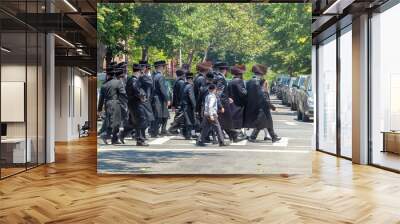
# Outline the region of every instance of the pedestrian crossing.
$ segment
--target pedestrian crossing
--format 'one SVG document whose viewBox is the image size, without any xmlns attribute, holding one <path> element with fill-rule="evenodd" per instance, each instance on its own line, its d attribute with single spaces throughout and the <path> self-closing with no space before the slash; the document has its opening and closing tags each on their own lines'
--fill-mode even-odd
<svg viewBox="0 0 400 224">
<path fill-rule="evenodd" d="M 255 142 L 251 142 L 246 139 L 239 142 L 232 143 L 226 147 L 220 147 L 225 150 L 234 149 L 244 149 L 248 150 L 255 149 L 259 150 L 272 149 L 283 149 L 290 148 L 293 150 L 297 148 L 311 149 L 309 145 L 297 145 L 298 139 L 294 138 L 283 137 L 280 141 L 273 143 L 269 140 L 267 141 L 259 139 Z M 153 139 L 148 140 L 149 147 L 139 147 L 142 149 L 147 150 L 147 148 L 157 148 L 161 150 L 185 149 L 192 148 L 189 150 L 196 150 L 210 148 L 220 148 L 217 144 L 207 143 L 205 147 L 200 147 L 196 146 L 196 140 L 186 140 L 181 136 L 176 135 L 172 136 L 164 136 L 159 138 Z M 121 148 L 128 149 L 140 149 L 136 145 L 136 140 L 128 138 L 130 139 L 125 139 L 126 144 L 114 145 L 108 145 L 100 144 L 99 150 L 104 149 L 108 149 L 113 148 L 117 149 Z M 294 141 L 290 146 L 290 140 Z"/>
</svg>

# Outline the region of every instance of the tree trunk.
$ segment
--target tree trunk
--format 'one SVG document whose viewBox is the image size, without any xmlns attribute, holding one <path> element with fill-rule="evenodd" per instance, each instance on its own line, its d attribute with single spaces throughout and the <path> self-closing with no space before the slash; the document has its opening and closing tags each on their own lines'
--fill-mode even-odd
<svg viewBox="0 0 400 224">
<path fill-rule="evenodd" d="M 149 47 L 146 46 L 142 47 L 142 59 L 143 61 L 147 61 L 148 59 L 148 48 Z"/>
<path fill-rule="evenodd" d="M 187 64 L 190 69 L 191 66 L 194 54 L 195 51 L 194 50 L 190 50 L 189 53 L 187 63 Z"/>
<path fill-rule="evenodd" d="M 204 51 L 204 56 L 202 62 L 206 61 L 207 59 L 209 48 L 208 46 Z"/>
<path fill-rule="evenodd" d="M 108 66 L 111 62 L 113 58 L 113 57 L 112 53 L 110 49 L 107 49 L 106 56 L 105 55 L 106 59 L 106 66 Z"/>
<path fill-rule="evenodd" d="M 128 63 L 129 62 L 128 57 L 129 57 L 128 46 L 128 42 L 126 39 L 124 42 L 124 46 L 125 58 L 125 62 Z"/>
<path fill-rule="evenodd" d="M 107 49 L 105 45 L 99 42 L 98 43 L 97 54 L 97 58 L 98 62 L 102 62 L 101 63 L 97 63 L 97 70 L 98 72 L 102 72 L 105 68 L 104 66 L 106 55 L 106 53 Z"/>
<path fill-rule="evenodd" d="M 182 66 L 182 49 L 180 46 L 179 51 L 179 66 Z"/>
</svg>

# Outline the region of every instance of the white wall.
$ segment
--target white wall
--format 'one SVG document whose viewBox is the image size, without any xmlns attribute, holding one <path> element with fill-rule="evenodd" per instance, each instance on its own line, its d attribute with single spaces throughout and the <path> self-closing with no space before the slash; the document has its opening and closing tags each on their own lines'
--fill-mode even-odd
<svg viewBox="0 0 400 224">
<path fill-rule="evenodd" d="M 79 138 L 78 125 L 83 125 L 88 119 L 88 78 L 81 72 L 77 69 L 72 67 L 56 67 L 55 75 L 56 77 L 55 106 L 55 141 L 69 141 Z"/>
</svg>

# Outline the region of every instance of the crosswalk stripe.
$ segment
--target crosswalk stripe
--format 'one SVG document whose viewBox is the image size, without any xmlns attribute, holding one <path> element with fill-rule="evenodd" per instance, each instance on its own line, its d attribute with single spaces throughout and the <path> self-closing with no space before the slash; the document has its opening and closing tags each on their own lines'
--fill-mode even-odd
<svg viewBox="0 0 400 224">
<path fill-rule="evenodd" d="M 247 140 L 242 140 L 242 141 L 230 144 L 233 146 L 244 145 L 248 144 L 247 143 Z"/>
<path fill-rule="evenodd" d="M 286 137 L 281 137 L 283 138 L 279 141 L 272 144 L 272 146 L 281 146 L 285 147 L 288 146 L 288 138 Z"/>
<path fill-rule="evenodd" d="M 111 151 L 142 151 L 146 152 L 151 151 L 166 151 L 170 152 L 181 151 L 186 151 L 198 153 L 205 152 L 213 151 L 234 152 L 255 152 L 276 153 L 308 153 L 312 151 L 310 150 L 292 150 L 270 149 L 267 150 L 263 149 L 235 149 L 223 147 L 212 148 L 214 147 L 210 146 L 208 147 L 186 148 L 177 148 L 173 149 L 159 148 L 134 148 L 136 149 L 128 148 L 98 148 L 98 152 Z"/>
<path fill-rule="evenodd" d="M 299 125 L 297 123 L 293 122 L 286 122 L 284 123 L 290 126 L 294 126 Z"/>
<path fill-rule="evenodd" d="M 158 138 L 148 143 L 151 145 L 160 145 L 167 142 L 168 141 L 173 137 L 171 136 L 165 136 L 161 138 Z"/>
</svg>

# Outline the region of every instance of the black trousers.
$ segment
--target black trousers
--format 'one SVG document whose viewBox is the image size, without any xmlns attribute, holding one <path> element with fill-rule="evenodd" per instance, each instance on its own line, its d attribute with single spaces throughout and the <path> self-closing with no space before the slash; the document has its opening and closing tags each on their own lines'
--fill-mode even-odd
<svg viewBox="0 0 400 224">
<path fill-rule="evenodd" d="M 151 134 L 149 135 L 156 136 L 160 134 L 160 127 L 161 129 L 161 134 L 166 134 L 167 132 L 166 128 L 167 124 L 168 118 L 157 118 L 152 122 L 151 123 L 149 132 Z"/>
<path fill-rule="evenodd" d="M 184 119 L 183 112 L 181 109 L 177 109 L 175 114 L 173 122 L 171 123 L 169 129 L 168 127 L 168 131 L 172 133 L 176 133 L 177 132 L 179 128 L 181 128 L 184 123 Z"/>
<path fill-rule="evenodd" d="M 137 142 L 141 142 L 141 143 L 145 142 L 145 132 L 146 128 L 137 128 L 135 129 L 136 135 L 136 140 Z"/>
<path fill-rule="evenodd" d="M 218 119 L 215 119 L 212 123 L 208 118 L 204 117 L 202 123 L 202 128 L 199 139 L 200 139 L 201 142 L 205 142 L 207 137 L 209 137 L 210 131 L 212 131 L 216 132 L 219 143 L 223 143 L 224 141 L 224 136 L 220 125 Z"/>
<path fill-rule="evenodd" d="M 230 140 L 234 140 L 237 139 L 239 133 L 234 129 L 225 129 L 224 131 L 227 133 L 230 139 Z"/>
<path fill-rule="evenodd" d="M 256 139 L 260 131 L 264 129 L 253 129 L 253 130 L 250 137 L 252 139 Z M 273 128 L 267 128 L 268 132 L 271 137 L 271 138 L 275 138 L 277 137 L 276 133 L 275 133 Z"/>
</svg>

